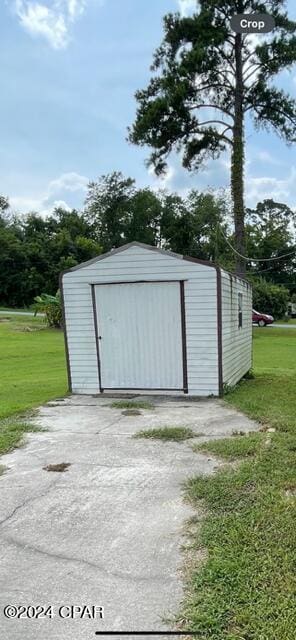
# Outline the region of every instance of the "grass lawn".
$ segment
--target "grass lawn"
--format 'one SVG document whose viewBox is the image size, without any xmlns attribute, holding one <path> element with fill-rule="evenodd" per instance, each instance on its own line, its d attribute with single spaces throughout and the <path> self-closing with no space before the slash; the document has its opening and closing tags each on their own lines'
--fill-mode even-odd
<svg viewBox="0 0 296 640">
<path fill-rule="evenodd" d="M 63 337 L 62 331 L 44 328 L 42 319 L 29 318 L 24 316 L 14 316 L 8 313 L 6 321 L 6 316 L 0 316 L 0 454 L 15 446 L 24 432 L 28 431 L 28 425 L 21 421 L 18 415 L 44 402 L 59 396 L 65 395 L 67 388 L 66 372 Z"/>
<path fill-rule="evenodd" d="M 289 320 L 287 324 L 294 324 L 295 326 L 296 322 L 296 318 L 289 318 Z M 279 324 L 285 323 L 286 325 L 286 321 L 287 322 L 285 318 L 284 319 L 275 321 L 274 325 L 281 323 Z"/>
<path fill-rule="evenodd" d="M 272 330 L 254 329 L 254 347 L 253 364 L 255 376 L 254 380 L 243 381 L 239 386 L 224 399 L 251 417 L 263 422 L 267 422 L 278 429 L 295 431 L 296 427 L 296 331 L 272 328 Z"/>
<path fill-rule="evenodd" d="M 211 477 L 195 477 L 188 482 L 186 488 L 187 497 L 198 509 L 203 504 L 206 508 L 206 515 L 198 532 L 191 531 L 190 538 L 193 549 L 207 548 L 208 556 L 201 568 L 192 571 L 182 617 L 185 629 L 199 631 L 198 640 L 293 640 L 296 636 L 296 577 L 295 573 L 296 553 L 296 333 L 278 329 L 270 331 L 254 330 L 254 365 L 255 379 L 244 381 L 226 397 L 226 401 L 264 423 L 260 433 L 241 436 L 194 445 L 195 449 L 206 451 L 228 461 L 241 460 L 239 466 L 229 465 Z M 266 431 L 272 426 L 276 432 Z"/>
</svg>

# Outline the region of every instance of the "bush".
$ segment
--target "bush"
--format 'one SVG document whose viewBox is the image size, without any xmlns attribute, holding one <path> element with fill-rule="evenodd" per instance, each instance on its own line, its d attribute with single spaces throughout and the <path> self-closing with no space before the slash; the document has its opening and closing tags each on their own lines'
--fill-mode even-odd
<svg viewBox="0 0 296 640">
<path fill-rule="evenodd" d="M 38 312 L 44 313 L 46 322 L 50 328 L 51 327 L 60 328 L 62 325 L 62 311 L 60 291 L 58 291 L 55 296 L 52 296 L 47 294 L 43 294 L 34 298 L 35 303 L 34 307 L 36 316 Z"/>
<path fill-rule="evenodd" d="M 269 283 L 262 279 L 253 282 L 253 307 L 260 312 L 273 315 L 275 319 L 281 318 L 286 314 L 289 297 L 289 290 L 283 287 Z"/>
</svg>

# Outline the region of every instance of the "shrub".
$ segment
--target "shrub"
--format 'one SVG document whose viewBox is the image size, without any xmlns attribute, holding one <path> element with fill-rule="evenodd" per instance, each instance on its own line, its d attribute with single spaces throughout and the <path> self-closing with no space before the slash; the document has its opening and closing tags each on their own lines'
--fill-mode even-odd
<svg viewBox="0 0 296 640">
<path fill-rule="evenodd" d="M 289 297 L 289 290 L 283 287 L 269 283 L 262 279 L 253 282 L 253 307 L 260 312 L 268 313 L 272 315 L 276 318 L 281 318 L 286 314 Z"/>
<path fill-rule="evenodd" d="M 62 324 L 62 311 L 60 291 L 58 291 L 55 296 L 52 296 L 44 293 L 34 298 L 35 303 L 34 307 L 36 316 L 38 312 L 45 314 L 45 320 L 49 327 L 61 328 Z"/>
</svg>

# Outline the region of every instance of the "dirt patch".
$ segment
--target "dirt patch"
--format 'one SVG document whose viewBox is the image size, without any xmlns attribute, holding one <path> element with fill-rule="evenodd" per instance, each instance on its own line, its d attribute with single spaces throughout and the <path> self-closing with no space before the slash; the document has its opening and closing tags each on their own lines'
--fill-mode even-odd
<svg viewBox="0 0 296 640">
<path fill-rule="evenodd" d="M 287 484 L 284 489 L 284 493 L 285 497 L 290 498 L 295 498 L 296 496 L 296 485 L 292 484 Z"/>
<path fill-rule="evenodd" d="M 124 411 L 122 411 L 122 415 L 129 416 L 133 416 L 142 415 L 141 411 L 140 411 L 137 409 L 128 409 Z"/>
<path fill-rule="evenodd" d="M 71 465 L 71 463 L 66 463 L 62 462 L 64 463 L 52 464 L 50 464 L 42 468 L 45 470 L 49 472 L 65 472 Z"/>
</svg>

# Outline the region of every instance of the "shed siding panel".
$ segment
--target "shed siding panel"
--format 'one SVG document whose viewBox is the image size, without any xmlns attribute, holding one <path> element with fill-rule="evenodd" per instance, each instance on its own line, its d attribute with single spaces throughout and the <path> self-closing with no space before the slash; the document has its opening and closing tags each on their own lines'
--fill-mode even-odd
<svg viewBox="0 0 296 640">
<path fill-rule="evenodd" d="M 126 250 L 115 254 L 77 270 L 64 274 L 63 279 L 67 333 L 72 379 L 72 390 L 76 393 L 98 393 L 99 385 L 91 290 L 90 284 L 127 281 L 152 280 L 185 280 L 185 297 L 188 371 L 188 393 L 194 395 L 218 395 L 218 378 L 217 321 L 216 269 L 203 265 L 191 263 L 172 256 L 158 253 L 139 247 L 131 247 Z"/>
<path fill-rule="evenodd" d="M 234 276 L 222 271 L 222 343 L 223 365 L 223 380 L 224 384 L 235 385 L 252 366 L 252 290 L 251 286 Z M 242 328 L 239 327 L 239 318 L 238 297 L 240 293 L 242 296 Z"/>
</svg>

